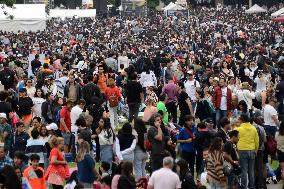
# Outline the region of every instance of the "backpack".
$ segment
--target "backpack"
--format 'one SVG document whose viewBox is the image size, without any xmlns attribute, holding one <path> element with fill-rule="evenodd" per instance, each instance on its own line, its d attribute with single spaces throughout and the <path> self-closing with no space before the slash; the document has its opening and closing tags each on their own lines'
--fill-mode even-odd
<svg viewBox="0 0 284 189">
<path fill-rule="evenodd" d="M 119 102 L 117 96 L 113 94 L 109 97 L 109 101 L 108 99 L 109 103 L 109 106 L 112 107 L 117 107 Z"/>
<path fill-rule="evenodd" d="M 268 154 L 273 155 L 275 155 L 277 151 L 277 143 L 275 139 L 272 135 L 268 135 L 267 138 L 267 150 Z"/>
<path fill-rule="evenodd" d="M 56 121 L 55 119 L 56 123 L 57 124 L 59 125 L 60 123 L 60 113 L 61 109 L 59 109 L 58 111 L 57 109 L 56 116 Z"/>
</svg>

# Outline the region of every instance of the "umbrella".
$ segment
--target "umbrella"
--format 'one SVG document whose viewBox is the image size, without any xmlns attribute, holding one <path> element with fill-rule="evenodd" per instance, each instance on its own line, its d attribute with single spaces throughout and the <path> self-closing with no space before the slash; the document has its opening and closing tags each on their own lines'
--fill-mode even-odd
<svg viewBox="0 0 284 189">
<path fill-rule="evenodd" d="M 284 16 L 282 16 L 272 19 L 272 21 L 277 22 L 284 22 Z"/>
</svg>

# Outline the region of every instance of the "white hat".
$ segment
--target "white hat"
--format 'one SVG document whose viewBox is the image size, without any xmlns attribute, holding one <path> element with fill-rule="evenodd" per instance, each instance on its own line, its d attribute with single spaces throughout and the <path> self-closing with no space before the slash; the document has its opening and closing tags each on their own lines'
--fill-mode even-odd
<svg viewBox="0 0 284 189">
<path fill-rule="evenodd" d="M 188 74 L 192 74 L 193 76 L 193 70 L 190 70 L 186 73 Z"/>
<path fill-rule="evenodd" d="M 57 130 L 58 128 L 57 124 L 56 123 L 52 123 L 46 126 L 47 131 L 48 130 Z"/>
<path fill-rule="evenodd" d="M 0 118 L 8 119 L 7 118 L 6 113 L 0 113 Z"/>
</svg>

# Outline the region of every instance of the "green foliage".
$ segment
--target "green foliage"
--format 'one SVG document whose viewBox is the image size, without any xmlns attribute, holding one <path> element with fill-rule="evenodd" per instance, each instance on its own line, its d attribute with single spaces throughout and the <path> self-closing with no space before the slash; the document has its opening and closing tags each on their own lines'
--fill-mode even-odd
<svg viewBox="0 0 284 189">
<path fill-rule="evenodd" d="M 16 0 L 0 0 L 0 4 L 5 4 L 10 7 L 12 7 L 15 2 L 16 4 Z"/>
</svg>

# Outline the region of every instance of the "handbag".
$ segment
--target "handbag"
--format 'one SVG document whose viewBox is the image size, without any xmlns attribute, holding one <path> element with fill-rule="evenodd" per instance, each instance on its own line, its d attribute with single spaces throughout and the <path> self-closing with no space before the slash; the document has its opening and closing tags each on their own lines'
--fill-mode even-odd
<svg viewBox="0 0 284 189">
<path fill-rule="evenodd" d="M 225 176 L 229 176 L 233 171 L 234 170 L 233 167 L 229 162 L 225 161 L 223 163 L 223 172 Z"/>
<path fill-rule="evenodd" d="M 268 135 L 267 138 L 267 150 L 268 154 L 273 155 L 275 155 L 277 151 L 277 143 L 275 139 L 272 135 Z"/>
</svg>

